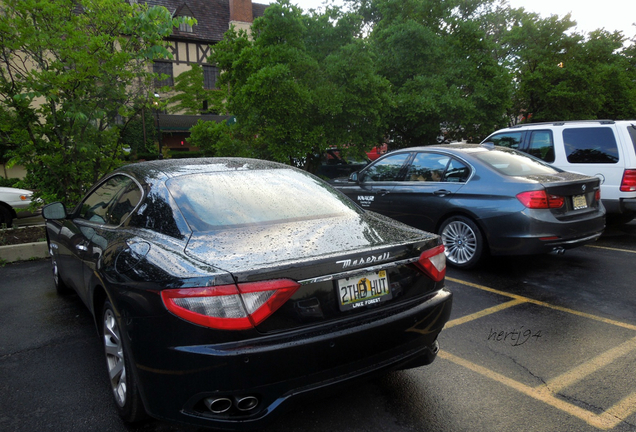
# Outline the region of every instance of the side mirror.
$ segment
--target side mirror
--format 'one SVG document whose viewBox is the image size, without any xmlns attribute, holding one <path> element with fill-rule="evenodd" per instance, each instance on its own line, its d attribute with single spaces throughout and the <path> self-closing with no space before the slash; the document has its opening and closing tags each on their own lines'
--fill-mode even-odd
<svg viewBox="0 0 636 432">
<path fill-rule="evenodd" d="M 359 173 L 357 172 L 353 172 L 355 173 L 351 173 L 348 179 L 349 182 L 353 182 L 357 183 L 359 180 Z"/>
<path fill-rule="evenodd" d="M 67 214 L 66 209 L 63 203 L 59 202 L 54 202 L 43 207 L 42 211 L 42 215 L 45 219 L 49 220 L 58 220 L 67 218 Z"/>
</svg>

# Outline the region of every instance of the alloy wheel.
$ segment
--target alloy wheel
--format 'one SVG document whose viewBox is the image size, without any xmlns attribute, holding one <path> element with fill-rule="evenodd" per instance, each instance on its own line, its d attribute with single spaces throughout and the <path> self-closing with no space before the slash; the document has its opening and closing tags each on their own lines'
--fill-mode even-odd
<svg viewBox="0 0 636 432">
<path fill-rule="evenodd" d="M 478 244 L 477 237 L 473 229 L 467 224 L 459 220 L 455 220 L 446 225 L 442 232 L 442 240 L 446 250 L 446 255 L 449 261 L 455 264 L 465 264 L 475 257 L 478 249 Z"/>
<path fill-rule="evenodd" d="M 105 308 L 103 319 L 103 328 L 105 352 L 110 382 L 117 404 L 121 407 L 125 406 L 127 395 L 126 371 L 123 347 L 119 329 L 114 313 L 110 308 Z"/>
</svg>

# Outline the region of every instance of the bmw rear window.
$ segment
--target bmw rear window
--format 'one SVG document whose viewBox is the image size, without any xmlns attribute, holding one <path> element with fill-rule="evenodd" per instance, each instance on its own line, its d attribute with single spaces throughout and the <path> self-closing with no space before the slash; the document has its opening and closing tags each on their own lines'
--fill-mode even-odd
<svg viewBox="0 0 636 432">
<path fill-rule="evenodd" d="M 479 152 L 472 153 L 472 155 L 489 165 L 497 171 L 505 175 L 512 176 L 547 175 L 552 175 L 561 171 L 539 160 L 519 152 L 510 152 L 495 150 Z"/>
<path fill-rule="evenodd" d="M 280 223 L 291 221 L 317 219 L 341 216 L 358 212 L 357 207 L 348 199 L 317 178 L 296 170 L 288 169 L 274 169 L 270 170 L 237 171 L 202 173 L 180 176 L 167 181 L 166 185 L 193 231 L 206 231 L 224 228 Z"/>
</svg>

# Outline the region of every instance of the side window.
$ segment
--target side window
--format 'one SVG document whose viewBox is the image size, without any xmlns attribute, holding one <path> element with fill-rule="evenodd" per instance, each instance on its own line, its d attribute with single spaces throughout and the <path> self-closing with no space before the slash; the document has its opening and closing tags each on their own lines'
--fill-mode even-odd
<svg viewBox="0 0 636 432">
<path fill-rule="evenodd" d="M 365 176 L 363 181 L 393 181 L 397 180 L 399 174 L 405 162 L 410 155 L 410 153 L 401 153 L 395 155 L 389 156 L 383 159 L 379 160 L 364 171 Z"/>
<path fill-rule="evenodd" d="M 136 207 L 142 197 L 142 191 L 134 181 L 130 180 L 128 186 L 123 190 L 114 206 L 108 211 L 108 224 L 113 225 L 120 225 Z"/>
<path fill-rule="evenodd" d="M 451 159 L 444 175 L 444 181 L 449 182 L 467 182 L 470 175 L 470 168 L 463 163 L 455 159 Z"/>
<path fill-rule="evenodd" d="M 548 130 L 543 131 L 539 130 L 530 132 L 529 147 L 528 145 L 527 153 L 549 163 L 554 162 L 555 158 L 554 145 L 552 131 Z"/>
<path fill-rule="evenodd" d="M 141 197 L 141 192 L 135 183 L 128 177 L 119 175 L 110 178 L 85 198 L 81 205 L 79 217 L 98 224 L 118 225 L 124 217 L 128 215 L 136 205 Z"/>
<path fill-rule="evenodd" d="M 523 132 L 509 132 L 493 135 L 486 140 L 493 143 L 498 146 L 502 146 L 514 149 L 518 149 L 523 141 Z"/>
<path fill-rule="evenodd" d="M 439 182 L 443 180 L 443 175 L 450 158 L 449 156 L 433 153 L 418 153 L 410 166 L 406 177 L 406 181 Z"/>
<path fill-rule="evenodd" d="M 619 159 L 617 144 L 612 129 L 608 127 L 593 127 L 591 128 L 572 128 L 563 130 L 563 138 L 567 160 L 571 163 L 617 163 Z"/>
</svg>

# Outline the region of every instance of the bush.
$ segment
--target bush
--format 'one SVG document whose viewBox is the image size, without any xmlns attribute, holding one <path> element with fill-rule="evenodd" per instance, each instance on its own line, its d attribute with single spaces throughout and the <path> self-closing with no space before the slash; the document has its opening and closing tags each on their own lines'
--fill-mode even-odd
<svg viewBox="0 0 636 432">
<path fill-rule="evenodd" d="M 0 178 L 0 187 L 19 187 L 15 185 L 20 181 L 20 179 L 16 178 L 15 178 Z"/>
</svg>

